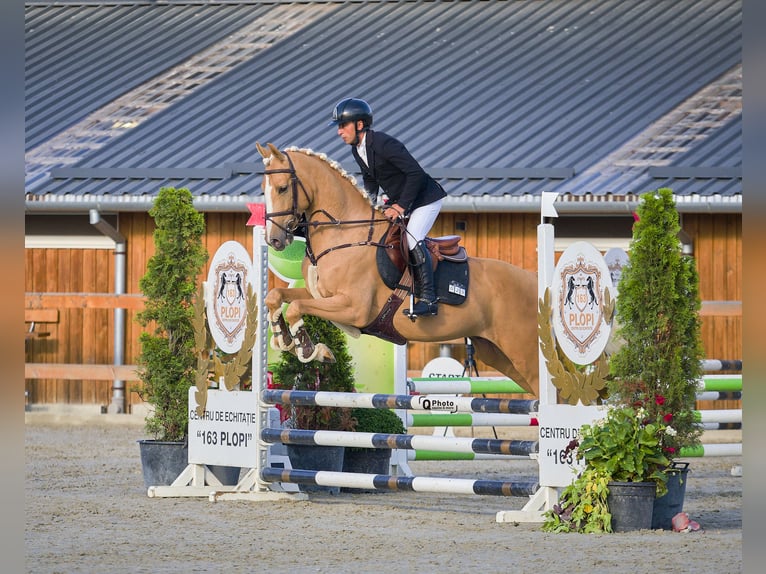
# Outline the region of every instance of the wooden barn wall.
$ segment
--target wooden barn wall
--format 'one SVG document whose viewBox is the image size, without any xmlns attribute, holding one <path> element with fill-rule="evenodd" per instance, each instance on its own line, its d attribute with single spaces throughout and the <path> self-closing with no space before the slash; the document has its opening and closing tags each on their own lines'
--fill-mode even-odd
<svg viewBox="0 0 766 574">
<path fill-rule="evenodd" d="M 45 363 L 87 363 L 98 364 L 111 363 L 113 359 L 113 311 L 106 309 L 60 309 L 58 323 L 36 325 L 36 330 L 48 335 L 26 341 L 26 361 Z M 109 291 L 114 272 L 114 263 L 111 250 L 86 249 L 27 249 L 25 253 L 25 292 L 80 292 Z M 103 382 L 47 380 L 27 380 L 28 401 L 34 403 L 107 404 Z"/>
<path fill-rule="evenodd" d="M 537 269 L 536 232 L 540 217 L 534 214 L 467 214 L 441 213 L 430 235 L 460 234 L 470 255 L 499 258 L 533 271 Z M 741 217 L 737 215 L 683 215 L 682 228 L 694 239 L 694 252 L 700 276 L 700 293 L 703 300 L 741 300 Z M 112 292 L 114 278 L 114 259 L 112 250 L 54 249 L 26 249 L 25 290 L 29 292 Z M 104 309 L 62 309 L 59 323 L 49 327 L 50 337 L 31 341 L 27 355 L 27 362 L 111 364 L 113 355 L 113 311 Z M 111 381 L 76 381 L 30 380 L 27 384 L 30 403 L 64 403 L 109 405 L 111 398 Z M 120 214 L 119 230 L 127 239 L 127 293 L 139 293 L 138 283 L 153 252 L 153 220 L 146 214 Z M 704 317 L 703 322 L 703 338 L 707 358 L 738 359 L 742 355 L 741 317 Z M 212 255 L 224 241 L 236 240 L 252 251 L 252 229 L 245 225 L 250 214 L 206 213 L 205 248 Z M 408 348 L 408 369 L 417 371 L 439 354 L 439 344 L 413 343 Z M 127 311 L 125 362 L 134 364 L 139 352 L 138 339 L 141 328 L 135 321 L 135 312 Z M 452 356 L 462 362 L 465 358 L 462 344 L 452 346 Z M 133 405 L 140 400 L 136 392 L 128 392 L 129 402 Z M 481 374 L 489 373 L 490 369 L 479 360 L 478 369 Z M 270 287 L 280 281 L 271 276 Z M 206 279 L 207 269 L 199 279 Z M 129 391 L 136 383 L 128 383 Z"/>
<path fill-rule="evenodd" d="M 27 344 L 26 361 L 43 363 L 108 364 L 113 363 L 113 311 L 109 309 L 61 309 L 59 323 L 43 326 L 50 336 L 30 340 Z M 112 249 L 26 249 L 25 254 L 25 292 L 80 293 L 101 293 L 114 291 L 114 255 Z M 59 403 L 109 405 L 111 401 L 112 381 L 44 380 L 26 380 L 29 403 Z M 145 272 L 148 259 L 154 254 L 153 232 L 155 223 L 147 213 L 122 213 L 119 218 L 119 230 L 127 239 L 126 262 L 126 292 L 139 293 L 139 281 Z M 236 240 L 252 251 L 252 229 L 245 226 L 250 214 L 205 213 L 207 232 L 204 239 L 206 249 L 212 256 L 222 243 L 229 240 Z M 135 312 L 128 310 L 126 314 L 126 336 L 125 363 L 134 364 L 139 354 L 138 338 L 142 328 L 135 320 Z M 130 405 L 142 400 L 132 389 L 139 385 L 135 382 L 126 382 Z M 199 280 L 205 280 L 208 272 L 206 267 Z"/>
<path fill-rule="evenodd" d="M 695 215 L 683 215 L 681 221 L 683 230 L 694 239 L 694 251 L 700 282 L 700 296 L 702 301 L 742 301 L 742 220 L 740 215 L 721 215 L 717 216 Z M 712 359 L 742 359 L 742 314 L 738 316 L 703 316 L 701 322 L 702 337 L 706 357 Z M 742 400 L 733 401 L 706 401 L 698 403 L 698 409 L 723 409 L 742 408 Z"/>
</svg>

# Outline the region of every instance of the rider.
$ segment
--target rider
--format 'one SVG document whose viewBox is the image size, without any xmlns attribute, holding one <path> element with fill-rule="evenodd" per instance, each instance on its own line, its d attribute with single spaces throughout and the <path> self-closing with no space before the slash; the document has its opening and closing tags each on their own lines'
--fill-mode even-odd
<svg viewBox="0 0 766 574">
<path fill-rule="evenodd" d="M 402 219 L 406 220 L 410 260 L 415 280 L 420 285 L 420 298 L 411 311 L 407 309 L 403 312 L 413 318 L 422 315 L 437 315 L 438 308 L 431 257 L 424 240 L 440 211 L 443 199 L 447 195 L 439 183 L 427 174 L 399 140 L 382 132 L 372 130 L 373 114 L 371 107 L 364 99 L 347 98 L 340 101 L 333 110 L 330 125 L 337 125 L 338 134 L 352 149 L 352 153 L 362 172 L 365 190 L 375 197 L 380 187 L 387 197 L 384 216 L 391 221 Z"/>
</svg>

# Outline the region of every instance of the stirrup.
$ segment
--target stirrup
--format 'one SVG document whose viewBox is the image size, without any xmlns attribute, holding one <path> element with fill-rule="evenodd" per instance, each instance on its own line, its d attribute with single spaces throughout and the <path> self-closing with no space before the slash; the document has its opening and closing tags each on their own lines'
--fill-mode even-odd
<svg viewBox="0 0 766 574">
<path fill-rule="evenodd" d="M 421 299 L 416 303 L 414 303 L 414 295 L 410 293 L 410 304 L 409 308 L 403 310 L 403 314 L 409 318 L 414 322 L 418 317 L 425 316 L 436 316 L 438 313 L 438 298 L 432 302 L 427 302 Z"/>
</svg>

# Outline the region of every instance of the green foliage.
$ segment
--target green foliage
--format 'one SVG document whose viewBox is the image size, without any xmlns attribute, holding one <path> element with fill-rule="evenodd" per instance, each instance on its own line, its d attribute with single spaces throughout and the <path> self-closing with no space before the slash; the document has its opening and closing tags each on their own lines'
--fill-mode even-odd
<svg viewBox="0 0 766 574">
<path fill-rule="evenodd" d="M 351 410 L 351 417 L 356 420 L 356 426 L 355 430 L 359 432 L 392 434 L 404 434 L 406 430 L 400 417 L 394 411 L 387 409 L 355 408 Z M 368 450 L 366 449 L 352 447 L 347 447 L 347 450 Z"/>
<path fill-rule="evenodd" d="M 667 476 L 664 470 L 671 463 L 664 453 L 664 441 L 671 439 L 675 431 L 670 429 L 660 421 L 650 419 L 646 410 L 642 408 L 637 409 L 627 408 L 609 408 L 606 417 L 592 424 L 582 426 L 577 451 L 577 459 L 585 461 L 586 468 L 595 469 L 613 481 L 624 482 L 643 482 L 652 481 L 657 484 L 659 493 L 664 490 Z"/>
<path fill-rule="evenodd" d="M 196 357 L 194 351 L 193 301 L 195 297 L 197 278 L 208 257 L 201 240 L 205 230 L 204 216 L 193 207 L 191 192 L 185 188 L 163 187 L 160 191 L 149 213 L 154 219 L 156 226 L 154 233 L 155 253 L 148 261 L 146 274 L 139 280 L 139 287 L 146 298 L 145 309 L 138 314 L 136 319 L 142 327 L 150 327 L 149 331 L 142 332 L 139 339 L 141 350 L 138 361 L 142 386 L 140 396 L 154 407 L 146 419 L 146 430 L 160 440 L 182 440 L 188 431 L 188 389 L 195 384 Z"/>
<path fill-rule="evenodd" d="M 610 407 L 607 412 L 606 417 L 591 425 L 586 424 L 581 427 L 579 440 L 572 441 L 567 449 L 577 448 L 577 460 L 586 462 L 584 470 L 562 493 L 560 503 L 545 513 L 543 531 L 556 532 L 611 532 L 611 521 L 607 500 L 609 482 L 655 482 L 659 497 L 667 492 L 667 474 L 665 470 L 670 463 L 664 452 L 664 443 L 673 437 L 675 431 L 661 420 L 650 419 L 645 409 Z"/>
<path fill-rule="evenodd" d="M 607 502 L 609 477 L 601 470 L 586 468 L 573 482 L 562 491 L 560 502 L 545 513 L 542 530 L 548 532 L 574 532 L 585 533 L 612 532 L 611 523 L 611 516 Z"/>
<path fill-rule="evenodd" d="M 393 411 L 389 409 L 354 408 L 351 412 L 352 416 L 357 420 L 356 432 L 362 432 L 392 434 L 403 434 L 406 430 L 400 417 Z"/>
<path fill-rule="evenodd" d="M 699 312 L 700 307 L 699 280 L 694 259 L 681 254 L 679 217 L 669 188 L 662 189 L 642 195 L 630 247 L 630 260 L 622 272 L 616 310 L 617 336 L 624 340 L 624 344 L 611 358 L 608 388 L 612 402 L 630 406 L 643 406 L 654 421 L 664 417 L 678 433 L 666 443 L 666 454 L 675 455 L 682 446 L 698 445 L 702 429 L 694 419 L 697 385 L 701 372 L 700 362 L 704 357 L 701 339 Z"/>
<path fill-rule="evenodd" d="M 312 361 L 304 364 L 293 353 L 282 353 L 279 362 L 271 366 L 275 388 L 299 390 L 342 392 L 355 392 L 352 361 L 343 332 L 329 321 L 308 315 L 304 319 L 304 324 L 312 340 L 323 342 L 335 355 L 335 363 Z M 338 430 L 351 431 L 355 429 L 355 422 L 351 415 L 351 409 L 315 406 L 291 406 L 285 407 L 290 425 L 294 428 L 313 430 Z"/>
</svg>

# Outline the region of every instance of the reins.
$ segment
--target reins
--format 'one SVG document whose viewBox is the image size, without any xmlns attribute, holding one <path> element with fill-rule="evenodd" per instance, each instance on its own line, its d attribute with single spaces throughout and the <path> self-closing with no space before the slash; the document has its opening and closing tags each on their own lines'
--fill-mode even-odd
<svg viewBox="0 0 766 574">
<path fill-rule="evenodd" d="M 323 209 L 318 209 L 312 212 L 307 221 L 301 221 L 301 215 L 298 210 L 298 188 L 299 186 L 310 205 L 311 199 L 297 174 L 292 160 L 288 152 L 283 152 L 288 160 L 289 168 L 264 170 L 264 175 L 283 173 L 289 174 L 291 181 L 292 205 L 290 209 L 276 212 L 266 212 L 265 218 L 284 231 L 291 234 L 300 227 L 306 228 L 306 255 L 314 266 L 320 258 L 327 254 L 337 250 L 360 246 L 368 246 L 393 248 L 393 244 L 385 244 L 373 240 L 374 227 L 376 223 L 387 222 L 387 218 L 375 218 L 375 208 L 371 206 L 371 218 L 361 220 L 339 220 Z M 363 241 L 347 243 L 328 248 L 316 255 L 313 250 L 308 233 L 309 229 L 329 225 L 338 227 L 365 224 L 369 225 L 367 239 Z M 286 215 L 290 215 L 294 225 L 285 227 L 279 224 L 272 218 Z M 312 221 L 313 217 L 318 214 L 325 215 L 329 221 Z M 398 225 L 404 227 L 404 223 L 399 221 Z"/>
</svg>

